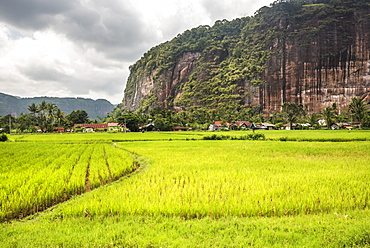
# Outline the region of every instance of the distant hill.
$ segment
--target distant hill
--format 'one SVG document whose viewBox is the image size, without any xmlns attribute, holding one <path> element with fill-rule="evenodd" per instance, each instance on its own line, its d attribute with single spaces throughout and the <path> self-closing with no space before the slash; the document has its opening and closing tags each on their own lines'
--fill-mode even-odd
<svg viewBox="0 0 370 248">
<path fill-rule="evenodd" d="M 55 104 L 66 114 L 68 114 L 75 110 L 84 110 L 87 112 L 90 119 L 98 119 L 98 117 L 104 117 L 116 107 L 108 101 L 104 99 L 100 99 L 96 100 L 83 98 L 66 98 L 48 97 L 44 97 L 22 98 L 2 93 L 0 93 L 0 116 L 11 114 L 14 116 L 18 116 L 22 113 L 29 113 L 27 107 L 33 103 L 38 104 L 44 100 Z"/>
</svg>

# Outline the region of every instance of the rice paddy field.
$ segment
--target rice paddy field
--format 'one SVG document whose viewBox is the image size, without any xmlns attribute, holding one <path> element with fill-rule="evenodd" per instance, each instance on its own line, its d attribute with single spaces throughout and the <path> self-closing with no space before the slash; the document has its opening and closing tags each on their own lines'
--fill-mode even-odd
<svg viewBox="0 0 370 248">
<path fill-rule="evenodd" d="M 11 142 L 0 143 L 0 235 L 1 247 L 370 247 L 370 212 L 369 207 L 370 187 L 370 131 L 354 131 L 310 130 L 306 131 L 264 131 L 265 140 L 207 140 L 203 138 L 213 134 L 234 137 L 243 137 L 252 131 L 218 132 L 185 132 L 54 134 L 10 136 Z"/>
</svg>

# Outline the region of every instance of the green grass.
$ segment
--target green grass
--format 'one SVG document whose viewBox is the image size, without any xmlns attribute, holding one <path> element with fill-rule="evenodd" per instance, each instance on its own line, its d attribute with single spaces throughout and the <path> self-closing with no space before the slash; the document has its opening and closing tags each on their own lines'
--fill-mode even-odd
<svg viewBox="0 0 370 248">
<path fill-rule="evenodd" d="M 8 137 L 13 141 L 20 142 L 27 142 L 31 141 L 42 142 L 72 143 L 79 142 L 91 143 L 102 142 L 113 142 L 136 141 L 148 141 L 153 140 L 157 141 L 174 140 L 201 140 L 204 136 L 217 135 L 228 135 L 234 137 L 243 136 L 254 133 L 247 129 L 246 131 L 229 131 L 213 132 L 209 131 L 205 132 L 156 132 L 134 133 L 74 133 L 52 134 L 12 135 Z M 350 131 L 346 130 L 296 130 L 292 131 L 288 130 L 256 130 L 255 133 L 259 133 L 264 134 L 267 140 L 279 140 L 282 138 L 287 138 L 293 141 L 348 141 L 365 140 L 370 141 L 370 131 L 366 130 L 354 130 Z"/>
<path fill-rule="evenodd" d="M 12 136 L 13 140 L 25 142 L 7 142 L 3 146 L 18 146 L 21 153 L 6 154 L 16 158 L 17 154 L 26 154 L 27 148 L 35 145 L 55 147 L 94 146 L 102 142 L 109 147 L 114 140 L 137 141 L 133 142 L 118 142 L 114 151 L 127 151 L 135 155 L 135 159 L 141 164 L 141 168 L 133 174 L 57 205 L 46 211 L 19 221 L 0 224 L 1 247 L 250 247 L 370 247 L 369 197 L 370 165 L 370 141 L 334 142 L 316 142 L 311 139 L 323 141 L 342 138 L 347 140 L 366 139 L 370 136 L 370 131 L 319 131 L 263 131 L 268 141 L 223 140 L 207 141 L 202 139 L 213 132 L 102 134 L 66 134 L 67 139 L 60 139 L 61 135 L 42 135 Z M 245 135 L 252 131 L 236 132 L 214 132 L 218 135 Z M 279 137 L 287 137 L 312 142 L 280 142 Z M 100 157 L 94 160 L 98 169 Z M 107 167 L 102 161 L 102 167 Z"/>
<path fill-rule="evenodd" d="M 370 247 L 370 237 L 369 211 L 355 211 L 348 213 L 347 217 L 341 214 L 308 215 L 288 217 L 258 218 L 260 217 L 245 218 L 227 217 L 216 220 L 208 217 L 200 219 L 184 220 L 175 217 L 149 216 L 129 216 L 102 218 L 80 218 L 54 219 L 41 218 L 34 220 L 2 224 L 0 231 L 1 247 L 7 247 L 11 248 L 18 247 Z"/>
<path fill-rule="evenodd" d="M 162 140 L 167 140 L 171 139 L 176 140 L 184 140 L 201 139 L 205 133 L 203 132 L 153 132 L 137 133 L 131 132 L 129 133 L 74 133 L 52 134 L 44 134 L 22 135 L 11 135 L 10 139 L 17 142 L 27 142 L 31 141 L 42 142 L 53 142 L 72 143 L 77 142 L 84 143 L 109 142 L 132 141 Z"/>
</svg>

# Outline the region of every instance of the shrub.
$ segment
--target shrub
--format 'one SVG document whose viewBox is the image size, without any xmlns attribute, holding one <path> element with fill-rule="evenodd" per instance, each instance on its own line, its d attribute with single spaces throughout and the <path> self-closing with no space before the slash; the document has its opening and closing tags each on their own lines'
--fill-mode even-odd
<svg viewBox="0 0 370 248">
<path fill-rule="evenodd" d="M 264 140 L 266 139 L 264 134 L 260 133 L 253 133 L 251 134 L 245 135 L 243 136 L 235 137 L 227 135 L 220 135 L 220 136 L 215 134 L 208 136 L 204 136 L 203 139 L 206 140 L 230 140 L 228 139 L 235 140 Z"/>
<path fill-rule="evenodd" d="M 251 133 L 253 134 L 248 134 L 247 136 L 249 141 L 250 140 L 264 140 L 266 139 L 264 134 L 260 133 Z"/>
<path fill-rule="evenodd" d="M 8 140 L 8 139 L 7 135 L 3 133 L 3 134 L 0 135 L 0 142 L 4 142 Z"/>
<path fill-rule="evenodd" d="M 230 139 L 230 136 L 220 135 L 221 136 L 214 134 L 209 136 L 204 136 L 203 139 L 206 140 L 225 140 Z"/>
</svg>

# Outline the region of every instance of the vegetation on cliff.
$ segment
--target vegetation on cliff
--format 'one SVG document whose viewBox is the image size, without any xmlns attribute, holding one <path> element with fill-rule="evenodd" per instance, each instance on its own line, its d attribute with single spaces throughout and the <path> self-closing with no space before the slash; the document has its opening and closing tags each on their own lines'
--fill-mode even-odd
<svg viewBox="0 0 370 248">
<path fill-rule="evenodd" d="M 313 59 L 314 66 L 313 70 L 327 70 L 338 67 L 346 71 L 344 77 L 350 74 L 348 63 L 354 59 L 350 50 L 356 41 L 354 25 L 362 26 L 365 31 L 370 24 L 370 5 L 368 0 L 299 0 L 283 1 L 275 1 L 270 7 L 263 7 L 252 17 L 239 18 L 231 21 L 224 20 L 218 21 L 212 26 L 201 26 L 188 30 L 169 41 L 152 48 L 138 61 L 130 67 L 130 74 L 125 91 L 124 107 L 130 110 L 146 113 L 151 109 L 158 107 L 168 108 L 177 111 L 181 110 L 190 111 L 201 108 L 210 110 L 221 109 L 225 111 L 241 111 L 247 107 L 253 106 L 261 111 L 269 104 L 274 104 L 274 109 L 279 108 L 285 102 L 303 103 L 300 86 L 294 85 L 289 77 L 289 62 L 297 60 L 298 64 Z M 188 53 L 200 53 L 199 59 L 195 60 L 186 75 L 176 72 L 178 63 L 183 55 Z M 258 97 L 257 103 L 253 94 L 263 90 L 257 87 L 265 87 L 270 89 L 262 94 L 270 94 L 274 87 L 278 87 L 278 99 Z M 152 84 L 148 93 L 138 96 L 143 78 L 148 78 Z M 174 83 L 176 73 L 186 78 L 179 83 Z M 318 88 L 324 79 L 319 78 L 314 82 Z M 278 86 L 269 85 L 275 79 Z M 132 99 L 140 103 L 133 107 Z M 286 50 L 293 46 L 295 53 Z M 362 61 L 369 59 L 364 54 Z M 312 52 L 317 57 L 309 57 Z M 290 100 L 292 94 L 297 96 Z"/>
</svg>

